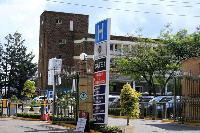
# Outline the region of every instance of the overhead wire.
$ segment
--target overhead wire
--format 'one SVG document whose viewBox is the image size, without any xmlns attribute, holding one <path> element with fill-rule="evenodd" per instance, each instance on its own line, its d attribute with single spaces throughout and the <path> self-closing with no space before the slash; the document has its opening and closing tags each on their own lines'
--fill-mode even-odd
<svg viewBox="0 0 200 133">
<path fill-rule="evenodd" d="M 148 13 L 152 13 L 153 12 L 145 11 L 139 11 L 135 10 L 135 11 L 134 10 L 124 9 L 116 8 L 106 7 L 96 6 L 84 4 L 72 3 L 67 3 L 62 1 L 58 1 L 54 0 L 55 1 L 49 0 L 46 1 L 51 2 L 56 2 L 62 4 L 71 4 L 77 6 L 81 6 L 93 8 L 105 9 L 110 10 L 110 9 L 114 10 L 123 11 L 127 12 L 132 11 L 137 13 L 146 13 L 144 14 Z M 181 14 L 179 15 L 178 16 L 184 17 L 189 15 Z M 156 14 L 159 15 L 164 13 L 157 12 L 152 14 Z M 166 15 L 175 15 L 170 13 L 169 13 L 167 14 L 163 14 Z M 194 7 L 192 6 L 184 6 L 182 7 L 186 7 L 190 8 L 188 7 Z M 122 1 L 111 1 L 113 2 L 120 2 Z M 200 17 L 200 16 L 196 15 L 197 16 L 191 16 L 194 17 Z M 112 0 L 101 0 L 104 1 L 110 1 Z M 174 5 L 165 5 L 168 6 L 176 6 Z M 136 3 L 139 4 L 146 4 L 144 3 Z M 153 5 L 160 5 L 158 4 L 150 4 Z M 178 2 L 176 1 L 169 1 L 172 2 Z M 166 1 L 164 0 L 159 0 L 162 1 Z M 183 2 L 186 3 L 190 3 L 188 2 Z M 200 4 L 200 3 L 196 3 L 196 4 Z M 130 3 L 132 3 L 131 1 Z"/>
</svg>

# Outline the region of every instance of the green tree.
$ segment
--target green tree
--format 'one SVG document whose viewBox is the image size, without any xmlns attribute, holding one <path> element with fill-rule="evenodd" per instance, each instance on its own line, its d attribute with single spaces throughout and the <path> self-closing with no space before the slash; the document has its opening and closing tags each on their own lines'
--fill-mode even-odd
<svg viewBox="0 0 200 133">
<path fill-rule="evenodd" d="M 0 95 L 2 95 L 3 85 L 4 76 L 3 71 L 2 65 L 3 61 L 2 62 L 3 50 L 3 46 L 0 42 Z"/>
<path fill-rule="evenodd" d="M 129 85 L 128 83 L 124 85 L 122 90 L 121 91 L 120 98 L 121 108 L 121 112 L 119 113 L 123 113 L 126 114 L 127 118 L 127 125 L 129 125 L 129 119 L 130 117 L 134 117 L 138 118 L 140 113 L 139 106 L 139 99 L 140 93 L 137 92 L 132 89 L 130 83 Z"/>
<path fill-rule="evenodd" d="M 33 93 L 34 93 L 36 89 L 35 86 L 35 82 L 33 81 L 28 80 L 24 83 L 24 87 L 22 92 L 21 95 L 24 95 L 24 93 L 26 97 L 33 97 Z"/>
<path fill-rule="evenodd" d="M 12 35 L 10 34 L 5 37 L 6 41 L 7 41 L 4 45 L 4 50 L 2 58 L 2 67 L 4 75 L 4 88 L 7 89 L 7 93 L 9 93 L 5 96 L 8 98 L 10 97 L 10 89 L 12 88 L 17 90 L 18 92 L 18 97 L 20 98 L 23 87 L 24 89 L 24 84 L 28 78 L 32 77 L 35 73 L 37 69 L 37 65 L 36 63 L 32 63 L 34 56 L 32 52 L 28 53 L 27 52 L 27 48 L 22 44 L 26 41 L 22 39 L 22 35 L 20 33 L 16 32 Z"/>
<path fill-rule="evenodd" d="M 122 48 L 122 56 L 118 56 L 116 59 L 117 64 L 116 69 L 123 75 L 130 75 L 138 82 L 144 79 L 147 83 L 149 90 L 150 96 L 152 92 L 156 95 L 155 90 L 155 86 L 160 87 L 163 95 L 165 87 L 169 81 L 171 79 L 174 77 L 174 73 L 181 70 L 181 63 L 183 60 L 198 56 L 200 55 L 200 28 L 197 27 L 197 31 L 191 34 L 187 34 L 187 30 L 181 30 L 174 34 L 170 24 L 166 25 L 167 30 L 161 30 L 161 33 L 157 40 L 147 39 L 139 37 L 137 42 L 135 46 L 130 49 L 126 49 Z"/>
<path fill-rule="evenodd" d="M 149 91 L 150 96 L 152 92 L 156 95 L 155 86 L 155 81 L 158 85 L 161 81 L 161 83 L 165 88 L 165 84 L 169 81 L 165 77 L 169 69 L 173 68 L 173 63 L 170 59 L 171 57 L 168 52 L 164 47 L 165 46 L 161 44 L 157 41 L 150 39 L 138 38 L 137 44 L 130 49 L 122 50 L 123 51 L 122 56 L 118 56 L 116 59 L 116 63 L 117 63 L 116 69 L 123 75 L 131 75 L 131 77 L 135 79 L 134 80 L 138 82 L 144 79 L 147 83 Z M 160 79 L 162 80 L 155 80 L 155 78 Z"/>
</svg>

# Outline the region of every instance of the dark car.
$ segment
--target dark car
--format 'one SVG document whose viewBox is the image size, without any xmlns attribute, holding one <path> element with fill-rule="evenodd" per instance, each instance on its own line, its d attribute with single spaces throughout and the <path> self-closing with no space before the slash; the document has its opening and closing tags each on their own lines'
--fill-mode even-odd
<svg viewBox="0 0 200 133">
<path fill-rule="evenodd" d="M 156 104 L 156 111 L 160 117 L 161 114 L 163 102 L 167 102 L 173 99 L 175 97 L 171 96 L 159 96 L 157 97 L 156 97 L 150 100 L 148 104 L 148 108 L 147 106 L 150 115 L 152 115 L 153 107 L 153 103 L 155 100 Z"/>
<path fill-rule="evenodd" d="M 120 98 L 118 96 L 109 106 L 109 108 L 120 108 L 121 107 Z"/>
</svg>

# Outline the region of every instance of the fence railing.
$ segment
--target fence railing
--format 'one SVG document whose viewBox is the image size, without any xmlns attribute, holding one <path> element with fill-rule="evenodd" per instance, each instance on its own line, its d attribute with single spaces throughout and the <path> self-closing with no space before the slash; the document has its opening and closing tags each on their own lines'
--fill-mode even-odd
<svg viewBox="0 0 200 133">
<path fill-rule="evenodd" d="M 139 102 L 140 116 L 140 118 L 146 118 L 144 117 L 155 119 L 159 118 L 164 119 L 171 119 L 178 120 L 182 119 L 182 107 L 183 103 L 181 102 L 175 102 L 177 103 L 171 102 Z M 125 116 L 125 114 L 120 114 L 120 103 L 118 102 L 114 102 L 109 105 L 109 115 L 113 115 L 120 116 L 120 115 Z M 115 105 L 117 106 L 114 106 Z"/>
</svg>

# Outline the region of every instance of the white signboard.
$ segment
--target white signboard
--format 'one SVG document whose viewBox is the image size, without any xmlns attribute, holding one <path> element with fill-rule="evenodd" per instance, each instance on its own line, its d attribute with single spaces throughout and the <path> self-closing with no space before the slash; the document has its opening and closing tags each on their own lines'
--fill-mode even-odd
<svg viewBox="0 0 200 133">
<path fill-rule="evenodd" d="M 62 59 L 61 59 L 51 58 L 53 59 L 49 59 L 48 69 L 51 70 L 61 70 L 62 64 Z"/>
<path fill-rule="evenodd" d="M 53 85 L 54 83 L 54 73 L 57 71 L 53 70 L 49 70 L 48 73 L 48 85 Z M 61 78 L 58 74 L 58 76 L 56 80 L 56 85 L 60 85 L 61 83 Z"/>
<path fill-rule="evenodd" d="M 96 51 L 94 54 L 94 59 L 97 59 L 99 57 L 106 56 L 107 54 L 107 43 L 108 42 L 105 41 L 95 44 L 94 51 Z"/>
<path fill-rule="evenodd" d="M 76 131 L 79 131 L 84 132 L 85 127 L 87 119 L 83 118 L 78 118 L 76 129 Z"/>
</svg>

